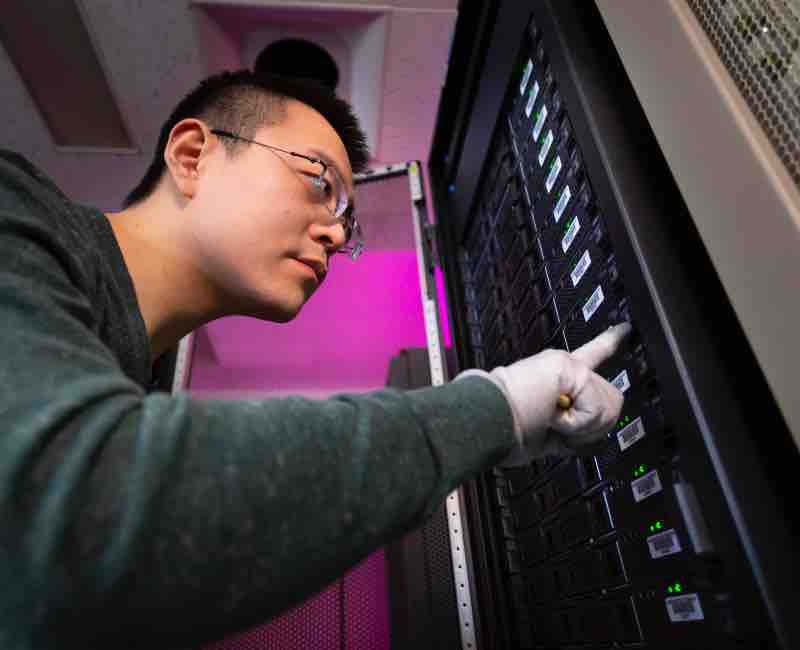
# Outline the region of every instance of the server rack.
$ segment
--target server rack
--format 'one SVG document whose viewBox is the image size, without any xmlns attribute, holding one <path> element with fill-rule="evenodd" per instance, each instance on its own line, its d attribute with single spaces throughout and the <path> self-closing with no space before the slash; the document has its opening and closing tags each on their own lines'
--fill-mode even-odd
<svg viewBox="0 0 800 650">
<path fill-rule="evenodd" d="M 594 3 L 540 2 L 462 3 L 430 159 L 431 186 L 438 217 L 438 239 L 460 367 L 492 368 L 548 347 L 572 350 L 621 319 L 634 324 L 634 337 L 600 372 L 625 392 L 626 401 L 620 421 L 595 456 L 541 459 L 524 468 L 494 469 L 463 488 L 475 582 L 474 615 L 479 648 L 643 647 L 674 648 L 798 647 L 798 623 L 792 619 L 798 573 L 792 546 L 798 532 L 791 516 L 792 472 L 798 468 L 798 451 L 715 273 Z"/>
</svg>

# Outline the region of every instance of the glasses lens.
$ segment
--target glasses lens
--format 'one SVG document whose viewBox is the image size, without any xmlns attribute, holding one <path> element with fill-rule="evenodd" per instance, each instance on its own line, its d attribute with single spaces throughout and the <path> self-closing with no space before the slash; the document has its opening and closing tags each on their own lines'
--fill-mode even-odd
<svg viewBox="0 0 800 650">
<path fill-rule="evenodd" d="M 348 247 L 346 252 L 353 261 L 357 260 L 363 252 L 364 248 L 364 244 L 361 242 L 356 242 L 354 246 Z"/>
<path fill-rule="evenodd" d="M 333 166 L 329 166 L 326 171 L 325 178 L 331 186 L 330 202 L 328 206 L 334 217 L 340 221 L 343 227 L 346 241 L 345 246 L 339 249 L 340 253 L 348 255 L 352 260 L 356 260 L 362 253 L 365 247 L 363 240 L 363 235 L 361 227 L 349 208 L 349 197 L 347 191 L 347 187 L 342 178 Z"/>
<path fill-rule="evenodd" d="M 347 192 L 347 188 L 342 178 L 334 167 L 328 165 L 327 172 L 328 179 L 332 187 L 330 209 L 336 218 L 341 218 L 345 213 L 349 204 L 349 198 Z"/>
<path fill-rule="evenodd" d="M 354 261 L 361 255 L 365 247 L 362 230 L 356 219 L 351 214 L 350 219 L 351 223 L 349 231 L 346 227 L 346 233 L 348 233 L 348 239 L 346 244 L 338 250 L 339 253 L 347 255 Z"/>
</svg>

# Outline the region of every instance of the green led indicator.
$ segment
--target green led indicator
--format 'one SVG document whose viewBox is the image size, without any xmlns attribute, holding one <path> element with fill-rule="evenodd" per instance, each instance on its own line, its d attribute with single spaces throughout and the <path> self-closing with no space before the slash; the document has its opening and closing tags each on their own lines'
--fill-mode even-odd
<svg viewBox="0 0 800 650">
<path fill-rule="evenodd" d="M 668 593 L 682 593 L 683 589 L 682 585 L 679 581 L 670 585 L 668 585 L 667 590 Z"/>
<path fill-rule="evenodd" d="M 673 593 L 674 591 L 672 586 L 669 586 L 667 590 L 669 594 L 670 593 Z"/>
<path fill-rule="evenodd" d="M 661 520 L 657 520 L 657 521 L 650 525 L 649 528 L 650 532 L 654 532 L 662 530 L 664 525 L 662 521 Z"/>
<path fill-rule="evenodd" d="M 682 586 L 680 583 L 676 583 L 675 586 L 675 592 L 679 593 L 682 592 Z"/>
</svg>

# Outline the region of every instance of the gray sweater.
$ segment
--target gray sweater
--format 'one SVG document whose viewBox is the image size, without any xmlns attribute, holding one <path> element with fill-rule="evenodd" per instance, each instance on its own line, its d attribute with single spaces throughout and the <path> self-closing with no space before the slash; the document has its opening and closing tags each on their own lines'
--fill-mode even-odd
<svg viewBox="0 0 800 650">
<path fill-rule="evenodd" d="M 184 646 L 208 641 L 261 622 L 319 590 L 379 546 L 422 523 L 456 485 L 502 458 L 513 444 L 512 417 L 505 399 L 492 382 L 472 377 L 445 386 L 405 392 L 386 390 L 364 395 L 343 395 L 319 402 L 298 398 L 253 401 L 198 401 L 186 394 L 146 393 L 150 375 L 148 339 L 131 280 L 110 225 L 102 212 L 69 202 L 58 189 L 22 157 L 0 149 L 0 507 L 0 648 L 17 649 Z"/>
</svg>

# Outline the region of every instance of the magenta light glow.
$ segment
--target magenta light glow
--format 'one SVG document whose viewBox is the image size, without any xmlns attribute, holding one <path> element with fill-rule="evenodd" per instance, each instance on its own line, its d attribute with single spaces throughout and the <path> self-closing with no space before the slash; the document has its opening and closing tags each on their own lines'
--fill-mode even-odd
<svg viewBox="0 0 800 650">
<path fill-rule="evenodd" d="M 406 347 L 424 347 L 426 343 L 420 297 L 418 269 L 415 254 L 410 250 L 368 251 L 354 264 L 345 259 L 336 259 L 325 282 L 294 321 L 286 324 L 269 323 L 243 317 L 230 317 L 208 324 L 201 338 L 206 337 L 211 348 L 202 345 L 196 353 L 190 388 L 194 390 L 221 390 L 278 391 L 311 389 L 384 386 L 390 358 Z"/>
</svg>

